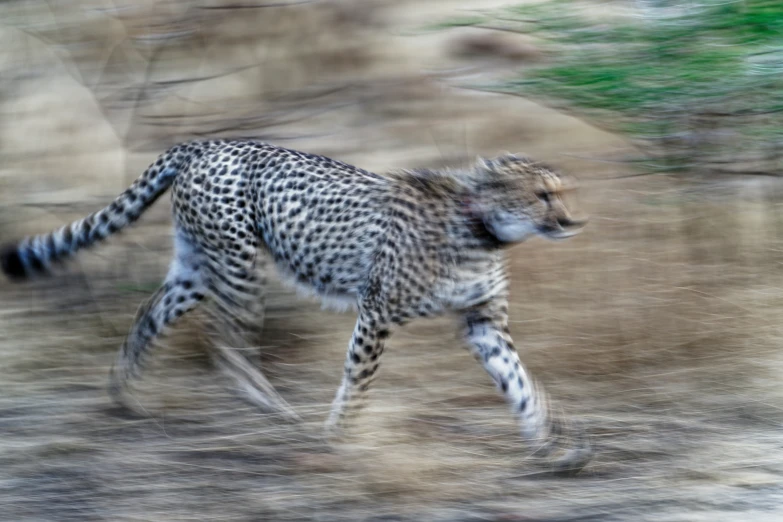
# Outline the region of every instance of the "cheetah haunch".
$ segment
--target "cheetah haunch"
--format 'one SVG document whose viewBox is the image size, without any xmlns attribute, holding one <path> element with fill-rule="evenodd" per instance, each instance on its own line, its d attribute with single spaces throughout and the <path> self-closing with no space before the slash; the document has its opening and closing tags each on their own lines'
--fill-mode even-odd
<svg viewBox="0 0 783 522">
<path fill-rule="evenodd" d="M 218 328 L 214 359 L 242 388 L 253 403 L 267 410 L 297 417 L 259 370 L 237 351 L 248 346 L 248 334 L 263 321 L 264 262 L 270 258 L 283 276 L 327 301 L 347 303 L 359 312 L 348 349 L 343 378 L 326 424 L 330 432 L 340 431 L 347 411 L 368 388 L 375 377 L 389 332 L 412 319 L 452 312 L 459 316 L 468 346 L 498 386 L 518 418 L 523 438 L 559 467 L 580 468 L 590 459 L 590 448 L 581 438 L 574 443 L 551 414 L 542 389 L 535 384 L 519 359 L 508 330 L 507 283 L 503 248 L 534 235 L 560 239 L 576 234 L 584 223 L 573 220 L 560 195 L 570 184 L 553 170 L 527 159 L 509 154 L 490 160 L 481 159 L 471 168 L 451 171 L 402 171 L 382 176 L 327 158 L 252 141 L 215 140 L 180 144 L 167 150 L 123 193 L 106 208 L 48 234 L 29 237 L 5 248 L 0 258 L 2 269 L 11 279 L 19 280 L 47 272 L 53 265 L 134 222 L 167 188 L 172 187 L 175 253 L 163 285 L 140 308 L 111 373 L 110 394 L 122 404 L 129 381 L 139 375 L 143 358 L 154 340 L 183 315 L 205 300 Z"/>
</svg>

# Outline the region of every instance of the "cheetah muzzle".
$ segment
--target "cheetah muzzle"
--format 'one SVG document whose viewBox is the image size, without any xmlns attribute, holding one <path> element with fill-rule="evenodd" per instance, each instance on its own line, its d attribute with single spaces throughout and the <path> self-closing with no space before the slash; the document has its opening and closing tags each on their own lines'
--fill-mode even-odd
<svg viewBox="0 0 783 522">
<path fill-rule="evenodd" d="M 408 170 L 379 175 L 328 158 L 246 140 L 215 140 L 183 143 L 167 150 L 124 192 L 107 207 L 50 233 L 28 237 L 5 247 L 0 255 L 0 267 L 14 281 L 49 272 L 56 264 L 131 224 L 170 187 L 173 196 L 174 254 L 164 283 L 139 309 L 111 373 L 111 395 L 123 405 L 131 382 L 138 377 L 151 344 L 181 317 L 202 304 L 210 314 L 214 361 L 257 406 L 296 420 L 295 412 L 240 350 L 251 347 L 251 334 L 262 324 L 267 264 L 272 263 L 284 279 L 328 302 L 352 306 L 357 312 L 357 320 L 349 343 L 342 380 L 327 421 L 327 431 L 338 433 L 376 376 L 385 344 L 394 329 L 416 318 L 452 313 L 459 319 L 466 343 L 497 385 L 518 418 L 522 437 L 558 469 L 580 469 L 590 458 L 589 445 L 552 414 L 542 388 L 535 383 L 518 357 L 508 326 L 508 286 L 504 247 L 538 235 L 559 240 L 576 234 L 585 224 L 573 218 L 561 196 L 573 183 L 550 168 L 523 157 L 507 154 L 456 170 Z"/>
</svg>

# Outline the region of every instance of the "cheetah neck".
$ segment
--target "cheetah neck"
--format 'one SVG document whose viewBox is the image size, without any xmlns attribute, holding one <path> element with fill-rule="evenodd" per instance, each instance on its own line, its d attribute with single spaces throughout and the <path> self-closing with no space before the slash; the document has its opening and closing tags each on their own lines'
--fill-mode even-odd
<svg viewBox="0 0 783 522">
<path fill-rule="evenodd" d="M 388 173 L 391 177 L 430 197 L 453 201 L 457 203 L 457 214 L 456 218 L 459 223 L 459 228 L 466 225 L 470 236 L 476 239 L 480 248 L 490 250 L 495 250 L 506 244 L 499 240 L 485 224 L 484 220 L 473 201 L 471 184 L 466 182 L 465 174 L 459 171 L 418 169 L 412 170 L 401 170 Z"/>
<path fill-rule="evenodd" d="M 498 239 L 486 225 L 484 219 L 477 211 L 476 206 L 470 193 L 463 193 L 458 200 L 459 210 L 472 235 L 481 242 L 484 247 L 490 249 L 497 249 L 503 246 L 504 243 Z"/>
</svg>

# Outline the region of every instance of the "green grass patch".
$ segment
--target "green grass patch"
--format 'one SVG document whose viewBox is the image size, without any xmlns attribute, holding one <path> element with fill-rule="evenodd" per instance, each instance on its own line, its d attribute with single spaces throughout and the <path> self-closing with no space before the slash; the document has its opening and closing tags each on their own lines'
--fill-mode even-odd
<svg viewBox="0 0 783 522">
<path fill-rule="evenodd" d="M 704 0 L 697 2 L 650 1 L 621 4 L 627 11 L 598 16 L 591 12 L 598 4 L 568 0 L 551 0 L 543 3 L 514 6 L 494 14 L 494 20 L 482 25 L 503 25 L 504 29 L 536 35 L 555 59 L 535 67 L 528 65 L 516 77 L 495 86 L 494 90 L 549 99 L 634 140 L 651 160 L 642 163 L 655 170 L 689 172 L 747 168 L 754 171 L 779 172 L 782 165 L 776 151 L 783 143 L 783 2 L 766 0 Z"/>
</svg>

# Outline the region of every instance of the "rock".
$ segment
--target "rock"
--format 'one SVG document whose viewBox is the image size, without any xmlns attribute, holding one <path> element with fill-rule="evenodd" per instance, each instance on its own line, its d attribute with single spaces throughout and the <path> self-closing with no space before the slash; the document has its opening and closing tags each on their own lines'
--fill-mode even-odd
<svg viewBox="0 0 783 522">
<path fill-rule="evenodd" d="M 466 58 L 471 57 L 497 57 L 514 61 L 537 62 L 544 59 L 544 53 L 538 47 L 518 36 L 487 31 L 482 33 L 463 34 L 450 41 L 448 52 L 454 56 Z"/>
</svg>

